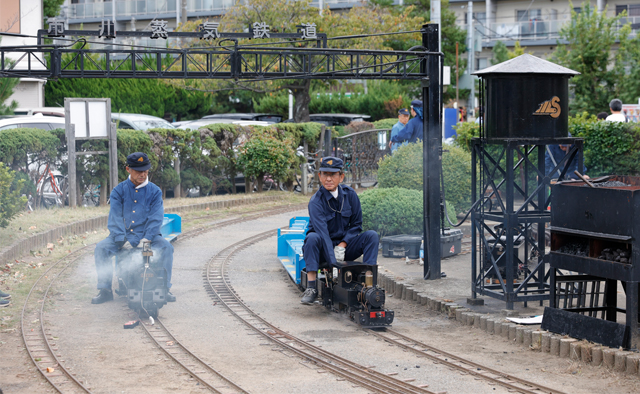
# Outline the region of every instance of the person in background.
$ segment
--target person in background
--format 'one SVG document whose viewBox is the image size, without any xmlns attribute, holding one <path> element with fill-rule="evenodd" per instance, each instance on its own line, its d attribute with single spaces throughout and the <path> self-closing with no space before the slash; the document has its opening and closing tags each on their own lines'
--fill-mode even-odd
<svg viewBox="0 0 640 394">
<path fill-rule="evenodd" d="M 562 161 L 570 150 L 571 145 L 547 145 L 545 155 L 545 173 L 553 179 L 559 177 L 564 167 L 563 166 L 553 173 L 552 172 L 555 167 Z M 574 171 L 578 170 L 578 155 L 575 156 L 569 165 L 565 174 L 565 177 L 569 179 L 580 179 L 574 172 Z M 589 178 L 586 174 L 587 168 L 583 165 L 583 170 L 585 178 Z M 568 137 L 571 137 L 570 133 Z"/>
<path fill-rule="evenodd" d="M 618 98 L 611 100 L 610 105 L 611 114 L 606 119 L 606 121 L 619 122 L 627 122 L 627 118 L 622 112 L 622 101 Z"/>
<path fill-rule="evenodd" d="M 408 142 L 409 143 L 414 143 L 423 139 L 423 104 L 421 100 L 413 100 L 411 103 L 411 113 L 413 117 L 401 131 L 396 135 L 391 138 L 391 142 L 398 143 Z"/>
<path fill-rule="evenodd" d="M 410 117 L 410 112 L 405 108 L 403 108 L 398 111 L 398 122 L 392 127 L 391 134 L 391 139 L 398 134 L 400 130 L 401 130 L 406 126 L 409 121 Z M 406 142 L 400 143 L 396 143 L 389 141 L 389 145 L 392 155 L 400 146 L 408 144 Z"/>
<path fill-rule="evenodd" d="M 608 116 L 609 115 L 605 112 L 601 112 L 596 115 L 598 121 L 602 120 L 606 120 L 606 119 Z"/>
</svg>

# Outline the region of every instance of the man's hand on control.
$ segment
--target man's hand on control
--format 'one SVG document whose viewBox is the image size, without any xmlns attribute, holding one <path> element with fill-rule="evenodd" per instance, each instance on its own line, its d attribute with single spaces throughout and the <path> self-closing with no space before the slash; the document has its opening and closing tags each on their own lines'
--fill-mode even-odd
<svg viewBox="0 0 640 394">
<path fill-rule="evenodd" d="M 345 254 L 346 250 L 345 248 L 347 244 L 345 242 L 341 242 L 341 243 L 335 246 L 334 249 L 334 254 L 337 262 L 344 262 Z"/>
</svg>

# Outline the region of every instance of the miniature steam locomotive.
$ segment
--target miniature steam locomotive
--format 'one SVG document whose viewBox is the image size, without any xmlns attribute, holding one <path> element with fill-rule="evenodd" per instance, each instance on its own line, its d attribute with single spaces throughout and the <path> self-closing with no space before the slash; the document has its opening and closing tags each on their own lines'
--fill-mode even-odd
<svg viewBox="0 0 640 394">
<path fill-rule="evenodd" d="M 135 311 L 141 316 L 150 316 L 157 319 L 159 309 L 167 303 L 167 294 L 169 290 L 167 286 L 166 272 L 160 259 L 154 259 L 154 253 L 151 249 L 151 242 L 145 242 L 138 248 L 130 248 L 124 249 L 117 255 L 116 260 L 118 287 L 115 292 L 119 295 L 127 297 L 129 308 Z M 163 237 L 172 243 L 181 232 L 181 217 L 174 214 L 165 214 L 161 231 Z"/>
<path fill-rule="evenodd" d="M 336 267 L 325 263 L 320 265 L 320 270 L 317 279 L 319 298 L 323 306 L 333 311 L 345 313 L 355 322 L 364 327 L 382 327 L 390 325 L 394 318 L 394 312 L 385 309 L 385 290 L 377 286 L 378 267 L 355 262 L 345 262 L 344 266 Z M 301 289 L 305 289 L 307 284 L 305 263 L 302 252 L 302 247 L 306 234 L 309 221 L 309 217 L 295 217 L 290 220 L 289 229 L 278 229 L 278 257 L 291 278 Z"/>
</svg>

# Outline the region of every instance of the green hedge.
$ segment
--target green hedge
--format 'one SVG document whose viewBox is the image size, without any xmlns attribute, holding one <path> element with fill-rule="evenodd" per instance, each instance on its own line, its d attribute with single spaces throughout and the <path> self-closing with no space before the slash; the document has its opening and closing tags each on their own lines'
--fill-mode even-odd
<svg viewBox="0 0 640 394">
<path fill-rule="evenodd" d="M 379 163 L 378 176 L 378 181 L 381 188 L 389 188 L 398 187 L 406 189 L 423 190 L 422 161 L 423 155 L 422 151 L 423 147 L 422 142 L 402 146 L 392 155 L 385 156 Z M 471 155 L 460 147 L 448 146 L 443 154 L 442 162 L 446 199 L 455 207 L 458 212 L 465 211 L 471 207 Z"/>
<path fill-rule="evenodd" d="M 585 113 L 569 119 L 569 130 L 573 137 L 584 137 L 584 158 L 588 173 L 591 177 L 610 174 L 625 175 L 640 175 L 640 126 L 635 123 L 597 121 L 596 116 L 589 116 Z"/>
<path fill-rule="evenodd" d="M 380 236 L 403 234 L 423 234 L 423 191 L 394 187 L 392 188 L 377 188 L 366 190 L 360 194 L 363 218 L 363 230 L 375 230 Z M 454 205 L 447 202 L 448 215 L 452 222 L 456 222 Z"/>
</svg>

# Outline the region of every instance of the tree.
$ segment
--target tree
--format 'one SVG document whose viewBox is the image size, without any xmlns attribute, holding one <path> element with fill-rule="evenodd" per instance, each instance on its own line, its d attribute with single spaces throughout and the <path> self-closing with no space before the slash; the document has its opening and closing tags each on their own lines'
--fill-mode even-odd
<svg viewBox="0 0 640 394">
<path fill-rule="evenodd" d="M 0 161 L 0 228 L 4 228 L 7 227 L 11 219 L 21 211 L 26 203 L 26 197 L 21 197 L 20 193 L 23 186 L 24 180 L 18 181 L 12 189 L 15 173 L 12 171 Z"/>
<path fill-rule="evenodd" d="M 520 46 L 520 42 L 516 40 L 513 51 L 509 50 L 506 46 L 503 41 L 497 41 L 492 51 L 493 53 L 493 57 L 491 61 L 492 65 L 495 65 L 514 58 L 519 56 L 525 53 L 526 46 L 525 48 Z"/>
<path fill-rule="evenodd" d="M 567 44 L 561 44 L 558 40 L 558 46 L 553 56 L 553 60 L 564 66 L 581 73 L 570 80 L 576 98 L 570 104 L 570 113 L 575 114 L 585 111 L 592 114 L 607 110 L 609 101 L 615 97 L 619 97 L 621 93 L 619 81 L 625 81 L 625 61 L 629 56 L 629 50 L 633 43 L 629 37 L 631 30 L 629 23 L 618 29 L 620 21 L 627 13 L 623 13 L 613 17 L 607 17 L 605 12 L 601 13 L 596 11 L 590 4 L 585 2 L 581 6 L 582 12 L 576 14 L 571 3 L 571 22 L 564 25 L 560 31 L 560 38 L 567 41 Z M 611 52 L 615 45 L 619 49 L 615 52 Z"/>
<path fill-rule="evenodd" d="M 7 106 L 6 102 L 13 93 L 13 90 L 19 82 L 19 78 L 12 78 L 0 77 L 0 115 L 13 115 L 13 112 L 18 105 L 17 101 L 13 100 Z M 9 67 L 13 63 L 10 60 L 5 59 L 5 62 L 9 61 Z M 2 39 L 0 36 L 0 43 Z"/>
<path fill-rule="evenodd" d="M 258 192 L 262 191 L 263 180 L 265 175 L 269 174 L 274 178 L 278 180 L 283 180 L 287 175 L 288 170 L 294 163 L 296 159 L 295 153 L 292 147 L 292 141 L 288 140 L 279 140 L 276 136 L 272 135 L 266 131 L 262 133 L 257 133 L 241 148 L 238 160 L 238 164 L 243 170 L 245 177 L 252 176 L 256 178 Z"/>
<path fill-rule="evenodd" d="M 47 16 L 48 18 L 52 18 L 58 15 L 60 10 L 60 6 L 64 3 L 64 0 L 43 0 L 43 13 L 46 20 Z"/>
<path fill-rule="evenodd" d="M 255 22 L 262 22 L 269 26 L 272 32 L 293 32 L 302 23 L 316 23 L 317 33 L 327 33 L 333 36 L 339 36 L 415 30 L 423 24 L 423 17 L 410 16 L 411 6 L 406 13 L 392 13 L 389 8 L 370 3 L 365 3 L 344 13 L 333 13 L 327 7 L 320 16 L 317 8 L 311 6 L 310 0 L 293 1 L 283 0 L 249 0 L 245 2 L 237 2 L 223 17 L 219 31 L 232 31 L 241 32 L 247 29 Z M 260 83 L 245 83 L 233 81 L 200 81 L 176 81 L 172 83 L 195 89 L 199 89 L 208 91 L 246 89 L 260 92 L 291 91 L 295 99 L 293 115 L 296 122 L 308 121 L 311 80 L 279 80 Z M 391 49 L 385 42 L 385 36 L 366 36 L 362 37 L 331 41 L 331 48 L 370 49 Z M 294 46 L 301 48 L 315 45 L 315 43 L 285 42 L 273 46 L 288 47 Z M 184 31 L 195 31 L 203 21 L 192 21 L 180 27 Z M 201 46 L 211 47 L 212 43 L 203 41 L 190 44 L 194 47 Z M 239 40 L 238 45 L 256 44 L 255 40 Z M 398 36 L 401 41 L 419 34 L 412 33 Z M 267 43 L 274 40 L 263 39 L 258 43 Z M 312 69 L 317 65 L 311 65 Z"/>
</svg>

